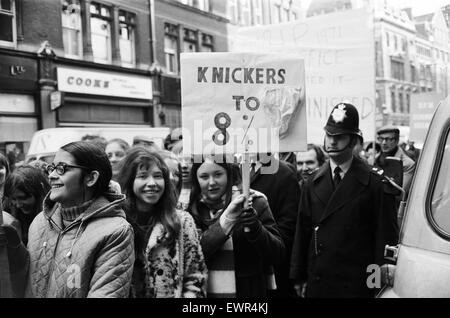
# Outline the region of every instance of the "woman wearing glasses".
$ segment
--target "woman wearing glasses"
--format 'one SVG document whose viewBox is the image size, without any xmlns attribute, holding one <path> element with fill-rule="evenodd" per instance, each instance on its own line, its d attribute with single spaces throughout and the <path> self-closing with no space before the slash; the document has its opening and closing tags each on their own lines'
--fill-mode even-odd
<svg viewBox="0 0 450 318">
<path fill-rule="evenodd" d="M 126 196 L 111 193 L 108 187 L 112 176 L 111 166 L 105 152 L 97 145 L 82 141 L 67 144 L 57 152 L 53 163 L 47 167 L 51 188 L 49 193 L 44 200 L 44 209 L 34 220 L 30 227 L 28 247 L 30 254 L 30 266 L 27 293 L 29 297 L 73 298 L 96 297 L 128 297 L 134 260 L 133 231 L 131 225 L 126 221 L 124 212 L 120 207 Z"/>
</svg>

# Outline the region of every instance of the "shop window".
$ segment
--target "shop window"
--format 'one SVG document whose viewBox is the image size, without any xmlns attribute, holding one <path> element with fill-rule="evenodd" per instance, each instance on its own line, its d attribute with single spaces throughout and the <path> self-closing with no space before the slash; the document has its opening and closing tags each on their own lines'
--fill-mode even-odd
<svg viewBox="0 0 450 318">
<path fill-rule="evenodd" d="M 15 46 L 16 42 L 16 25 L 15 4 L 15 0 L 1 0 L 0 3 L 0 46 Z"/>
<path fill-rule="evenodd" d="M 166 23 L 165 26 L 165 36 L 164 43 L 165 61 L 166 69 L 168 73 L 177 74 L 178 72 L 178 27 L 172 24 Z"/>
<path fill-rule="evenodd" d="M 110 8 L 100 4 L 92 2 L 90 6 L 91 20 L 90 18 L 91 28 L 91 36 L 92 46 L 94 61 L 101 63 L 111 63 L 112 59 L 111 54 L 111 12 Z"/>
<path fill-rule="evenodd" d="M 254 24 L 257 25 L 262 25 L 263 23 L 263 17 L 262 4 L 262 0 L 253 0 L 254 18 Z"/>
<path fill-rule="evenodd" d="M 122 66 L 134 67 L 135 63 L 135 27 L 136 19 L 135 14 L 121 10 L 119 10 L 119 44 Z"/>
<path fill-rule="evenodd" d="M 188 29 L 184 29 L 183 46 L 183 52 L 195 52 L 197 51 L 197 47 L 196 42 L 197 44 L 197 38 L 196 33 L 194 30 Z"/>
<path fill-rule="evenodd" d="M 213 38 L 211 35 L 207 34 L 202 34 L 202 42 L 201 51 L 204 52 L 213 52 Z"/>
<path fill-rule="evenodd" d="M 251 13 L 250 0 L 241 0 L 241 21 L 240 21 L 243 25 L 247 26 L 251 25 Z"/>
<path fill-rule="evenodd" d="M 81 18 L 80 5 L 79 0 L 62 0 L 62 20 L 63 42 L 65 55 L 68 57 L 73 57 L 78 58 L 82 57 L 82 25 Z"/>
</svg>

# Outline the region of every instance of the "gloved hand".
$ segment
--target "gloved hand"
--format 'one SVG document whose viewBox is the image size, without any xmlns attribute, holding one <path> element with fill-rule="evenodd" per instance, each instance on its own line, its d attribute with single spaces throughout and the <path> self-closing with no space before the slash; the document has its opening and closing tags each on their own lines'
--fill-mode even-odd
<svg viewBox="0 0 450 318">
<path fill-rule="evenodd" d="M 249 207 L 247 210 L 243 211 L 240 217 L 239 218 L 239 222 L 242 227 L 243 227 L 244 232 L 249 233 L 258 233 L 260 229 L 262 226 L 261 222 L 258 217 L 258 215 L 256 211 L 253 207 Z"/>
</svg>

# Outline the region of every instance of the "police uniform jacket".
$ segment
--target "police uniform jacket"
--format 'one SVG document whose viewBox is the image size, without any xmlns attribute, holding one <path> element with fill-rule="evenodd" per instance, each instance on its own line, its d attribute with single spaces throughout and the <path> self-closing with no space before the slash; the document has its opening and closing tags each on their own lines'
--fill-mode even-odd
<svg viewBox="0 0 450 318">
<path fill-rule="evenodd" d="M 372 297 L 375 291 L 368 288 L 366 282 L 372 272 L 367 273 L 367 269 L 370 264 L 384 264 L 383 256 L 385 244 L 393 245 L 397 244 L 398 234 L 394 197 L 384 191 L 384 185 L 381 181 L 381 177 L 370 171 L 362 161 L 354 157 L 351 166 L 338 186 L 334 191 L 331 169 L 328 162 L 321 168 L 313 178 L 308 179 L 302 191 L 291 263 L 291 278 L 299 282 L 307 281 L 307 297 Z"/>
</svg>

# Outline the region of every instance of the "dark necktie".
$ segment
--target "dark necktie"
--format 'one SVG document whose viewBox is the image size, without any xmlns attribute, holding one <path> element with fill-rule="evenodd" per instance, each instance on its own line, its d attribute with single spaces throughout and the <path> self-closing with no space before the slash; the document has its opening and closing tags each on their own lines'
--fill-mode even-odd
<svg viewBox="0 0 450 318">
<path fill-rule="evenodd" d="M 250 179 L 251 181 L 254 176 L 256 172 L 256 163 L 252 162 L 250 168 L 251 168 L 250 171 Z"/>
<path fill-rule="evenodd" d="M 342 170 L 338 165 L 334 170 L 334 176 L 333 180 L 335 188 L 337 188 L 337 187 L 341 181 L 342 179 L 340 173 Z"/>
</svg>

